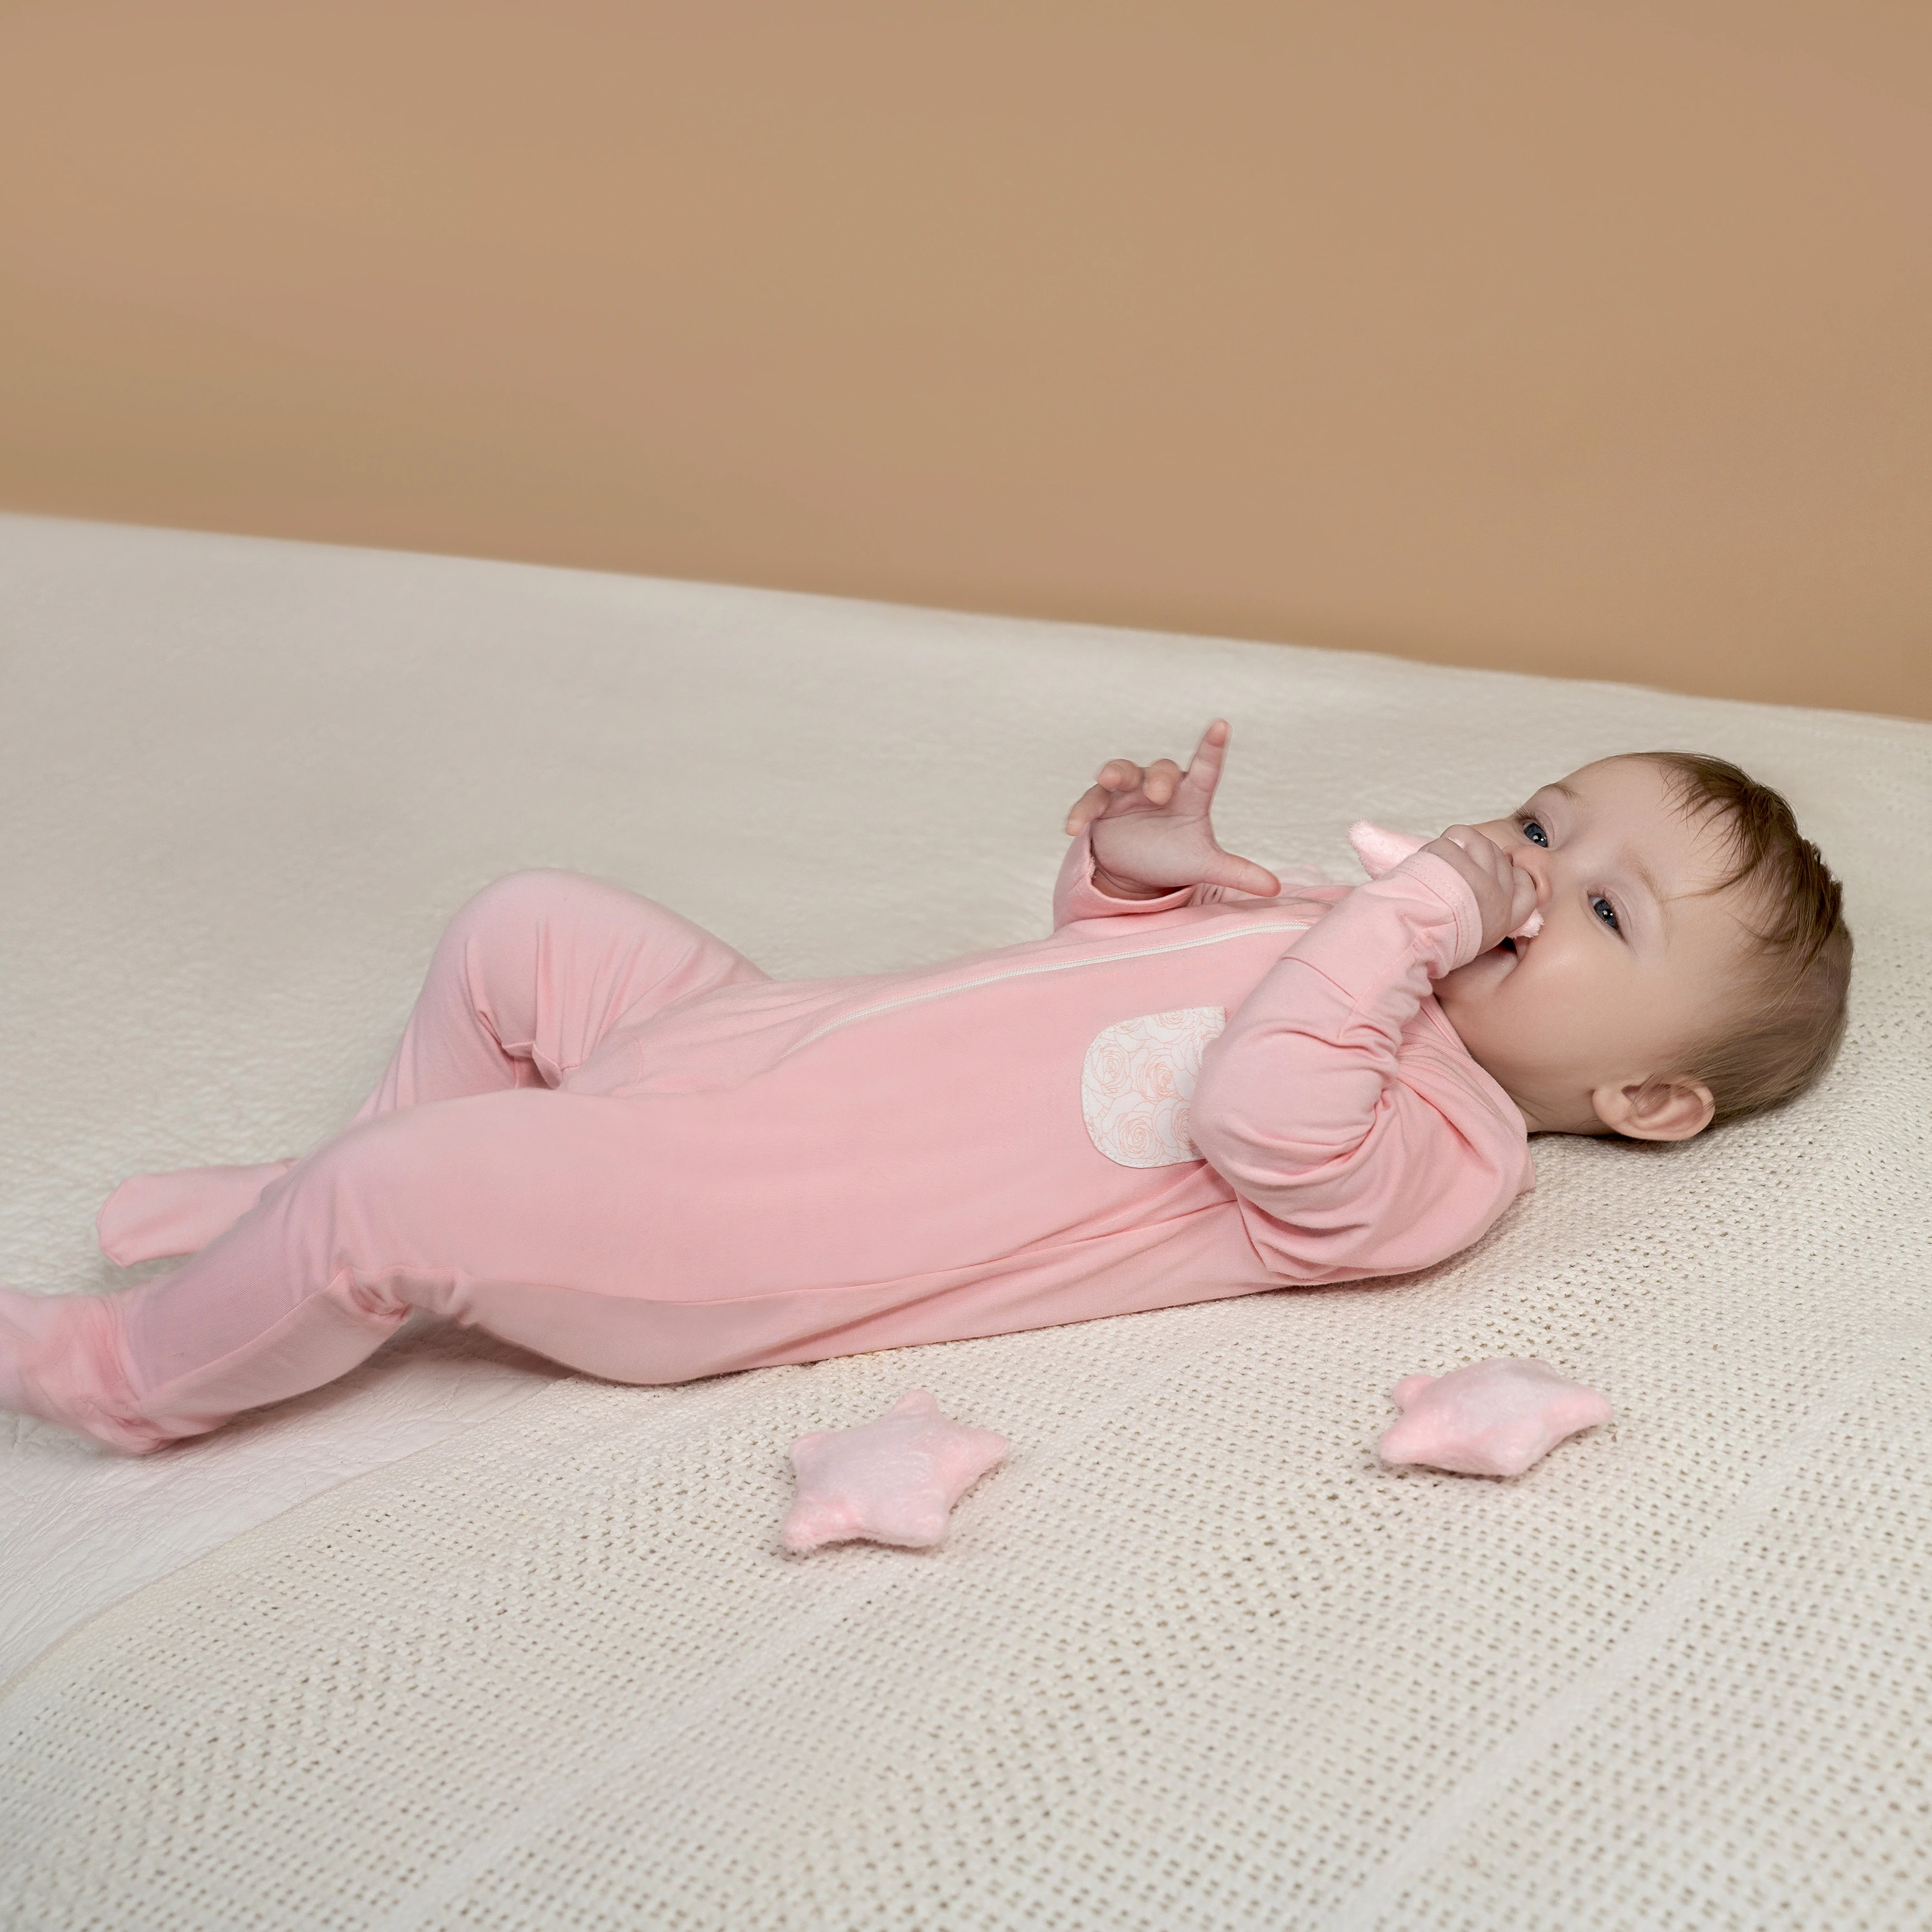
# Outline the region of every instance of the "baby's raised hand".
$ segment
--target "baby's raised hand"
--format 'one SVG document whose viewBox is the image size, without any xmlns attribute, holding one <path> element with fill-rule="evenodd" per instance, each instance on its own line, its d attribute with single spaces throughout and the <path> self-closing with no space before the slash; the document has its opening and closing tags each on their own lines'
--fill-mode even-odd
<svg viewBox="0 0 1932 1932">
<path fill-rule="evenodd" d="M 1514 863 L 1508 852 L 1473 826 L 1456 825 L 1424 849 L 1449 862 L 1468 882 L 1474 892 L 1482 921 L 1481 951 L 1487 951 L 1522 928 L 1538 907 L 1538 888 L 1529 872 Z"/>
<path fill-rule="evenodd" d="M 1210 884 L 1270 897 L 1280 891 L 1279 880 L 1260 865 L 1223 850 L 1213 835 L 1210 807 L 1222 768 L 1230 728 L 1220 719 L 1208 725 L 1186 771 L 1166 758 L 1144 768 L 1127 759 L 1110 760 L 1070 812 L 1065 829 L 1071 836 L 1089 830 L 1094 852 L 1095 881 L 1102 892 L 1119 898 L 1153 898 L 1185 886 Z"/>
</svg>

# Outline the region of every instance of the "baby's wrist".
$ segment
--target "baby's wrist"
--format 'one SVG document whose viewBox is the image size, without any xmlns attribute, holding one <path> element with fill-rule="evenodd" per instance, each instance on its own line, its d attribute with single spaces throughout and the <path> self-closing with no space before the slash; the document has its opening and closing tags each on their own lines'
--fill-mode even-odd
<svg viewBox="0 0 1932 1932">
<path fill-rule="evenodd" d="M 1140 901 L 1165 897 L 1182 888 L 1174 886 L 1160 886 L 1122 879 L 1107 871 L 1096 861 L 1091 867 L 1091 881 L 1095 889 L 1106 896 L 1125 900 Z"/>
</svg>

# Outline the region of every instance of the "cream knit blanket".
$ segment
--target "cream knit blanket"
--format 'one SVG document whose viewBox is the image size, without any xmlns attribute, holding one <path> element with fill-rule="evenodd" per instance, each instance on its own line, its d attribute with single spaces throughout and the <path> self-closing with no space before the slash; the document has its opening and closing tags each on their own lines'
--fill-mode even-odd
<svg viewBox="0 0 1932 1932">
<path fill-rule="evenodd" d="M 83 1119 L 87 1145 L 38 1170 L 12 1115 L 8 1148 L 46 1220 L 9 1222 L 5 1270 L 51 1286 L 104 1186 L 131 1165 L 275 1155 L 328 1132 L 379 1064 L 442 918 L 487 877 L 532 862 L 579 866 L 664 898 L 782 973 L 892 968 L 1040 930 L 1066 801 L 1104 754 L 1183 751 L 1209 715 L 1234 720 L 1228 842 L 1351 876 L 1342 829 L 1357 817 L 1428 831 L 1608 751 L 1675 744 L 1726 754 L 1782 787 L 1847 881 L 1859 958 L 1852 1036 L 1838 1071 L 1805 1102 L 1676 1150 L 1540 1142 L 1540 1186 L 1478 1248 L 1426 1275 L 648 1390 L 561 1380 L 498 1418 L 305 1502 L 100 1616 L 16 1678 L 0 1702 L 0 1923 L 42 1932 L 401 1928 L 1350 1928 L 1912 1926 L 1932 1897 L 1932 727 L 1209 640 L 1168 638 L 521 568 L 136 532 L 15 525 L 10 556 L 38 560 L 4 620 L 33 717 L 8 716 L 24 897 L 65 929 L 29 997 L 10 1078 Z M 791 1437 L 869 1418 L 912 1385 L 1015 1445 L 929 1555 L 854 1546 L 788 1558 L 776 1544 Z M 1396 1379 L 1498 1354 L 1540 1355 L 1612 1398 L 1618 1419 L 1513 1483 L 1386 1471 L 1372 1454 Z"/>
</svg>

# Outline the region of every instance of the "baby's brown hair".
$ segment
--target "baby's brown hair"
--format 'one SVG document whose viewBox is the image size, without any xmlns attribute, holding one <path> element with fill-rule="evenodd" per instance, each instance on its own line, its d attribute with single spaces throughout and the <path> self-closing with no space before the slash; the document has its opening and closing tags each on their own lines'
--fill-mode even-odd
<svg viewBox="0 0 1932 1932">
<path fill-rule="evenodd" d="M 1729 870 L 1709 891 L 1741 888 L 1755 916 L 1745 919 L 1755 942 L 1748 959 L 1742 1016 L 1736 1026 L 1698 1051 L 1684 1072 L 1708 1085 L 1714 1100 L 1714 1124 L 1777 1106 L 1800 1094 L 1822 1077 L 1835 1058 L 1844 1034 L 1853 942 L 1842 913 L 1842 889 L 1816 845 L 1802 836 L 1784 796 L 1720 758 L 1679 752 L 1635 753 L 1663 770 L 1680 808 L 1694 819 L 1719 814 L 1727 830 Z"/>
</svg>

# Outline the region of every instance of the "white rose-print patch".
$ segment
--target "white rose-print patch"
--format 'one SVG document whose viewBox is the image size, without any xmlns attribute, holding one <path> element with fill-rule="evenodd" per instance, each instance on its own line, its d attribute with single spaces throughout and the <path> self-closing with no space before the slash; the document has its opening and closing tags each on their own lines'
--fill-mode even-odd
<svg viewBox="0 0 1932 1932">
<path fill-rule="evenodd" d="M 1110 1025 L 1096 1036 L 1087 1051 L 1082 1073 L 1082 1108 L 1087 1130 L 1098 1151 L 1118 1164 L 1138 1168 L 1191 1162 L 1201 1157 L 1189 1136 L 1190 1106 L 1206 1046 L 1226 1028 L 1226 1016 L 1222 1006 L 1198 1006 L 1144 1016 Z"/>
</svg>

